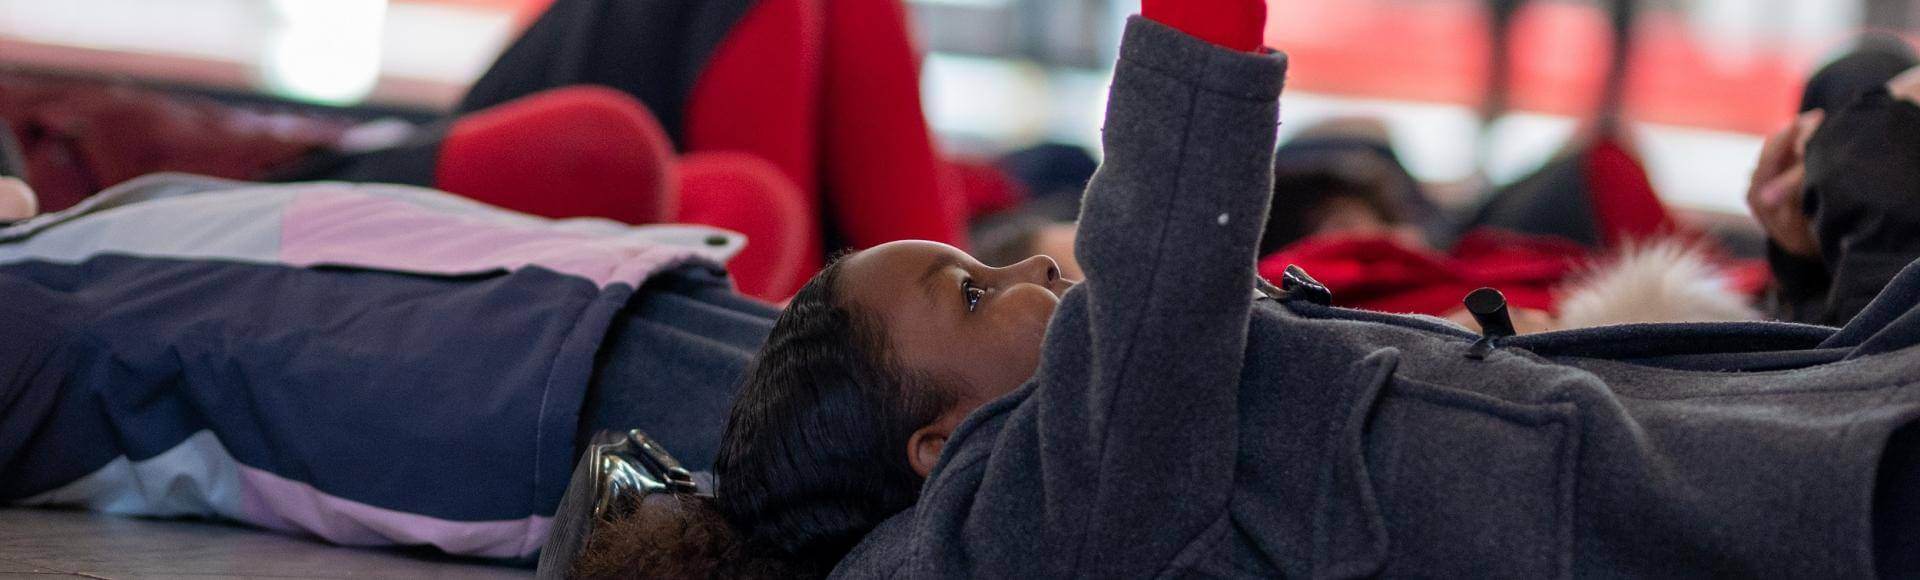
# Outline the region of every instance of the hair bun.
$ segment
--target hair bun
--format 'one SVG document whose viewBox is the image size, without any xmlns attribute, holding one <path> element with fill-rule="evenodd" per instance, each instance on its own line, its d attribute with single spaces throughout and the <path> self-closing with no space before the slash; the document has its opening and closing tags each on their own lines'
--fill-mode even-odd
<svg viewBox="0 0 1920 580">
<path fill-rule="evenodd" d="M 733 577 L 720 572 L 744 557 L 740 539 L 708 497 L 691 494 L 670 493 L 643 495 L 631 511 L 613 520 L 597 522 L 585 543 L 585 548 L 570 568 L 568 576 L 574 578 L 699 578 Z"/>
</svg>

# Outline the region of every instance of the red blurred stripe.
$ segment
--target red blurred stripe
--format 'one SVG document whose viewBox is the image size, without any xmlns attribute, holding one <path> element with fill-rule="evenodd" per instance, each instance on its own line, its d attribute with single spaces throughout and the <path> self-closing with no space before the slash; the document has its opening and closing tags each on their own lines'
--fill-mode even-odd
<svg viewBox="0 0 1920 580">
<path fill-rule="evenodd" d="M 1487 19 L 1480 2 L 1468 0 L 1270 0 L 1266 43 L 1292 55 L 1289 88 L 1350 96 L 1478 105 L 1483 95 L 1488 57 Z M 1642 14 L 1628 80 L 1627 114 L 1643 121 L 1754 133 L 1776 130 L 1794 110 L 1801 84 L 1813 65 L 1815 54 L 1794 54 L 1780 42 L 1755 41 L 1754 52 L 1735 62 L 1716 63 L 1701 39 L 1695 37 L 1676 13 L 1654 12 Z M 1515 17 L 1511 105 L 1524 110 L 1578 116 L 1590 115 L 1596 104 L 1611 44 L 1604 13 L 1592 6 L 1535 2 Z"/>
</svg>

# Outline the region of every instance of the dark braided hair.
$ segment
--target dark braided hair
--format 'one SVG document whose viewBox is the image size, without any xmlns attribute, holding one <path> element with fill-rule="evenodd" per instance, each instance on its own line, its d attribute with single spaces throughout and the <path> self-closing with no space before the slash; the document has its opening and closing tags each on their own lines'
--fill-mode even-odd
<svg viewBox="0 0 1920 580">
<path fill-rule="evenodd" d="M 857 310 L 841 296 L 841 260 L 834 261 L 803 288 L 777 320 L 770 337 L 746 375 L 730 416 L 716 467 L 720 510 L 749 537 L 749 545 L 829 569 L 873 527 L 916 502 L 923 481 L 908 462 L 907 442 L 914 431 L 936 420 L 954 401 L 951 393 L 929 377 L 905 371 L 893 360 L 882 321 Z"/>
<path fill-rule="evenodd" d="M 650 498 L 623 521 L 596 530 L 574 572 L 583 577 L 731 578 L 736 577 L 822 577 L 875 526 L 916 502 L 923 479 L 910 466 L 906 444 L 914 431 L 934 421 L 955 402 L 951 391 L 925 374 L 907 372 L 893 360 L 882 321 L 857 310 L 841 296 L 841 260 L 835 260 L 805 285 L 781 314 L 736 394 L 715 467 L 716 497 L 662 496 Z"/>
</svg>

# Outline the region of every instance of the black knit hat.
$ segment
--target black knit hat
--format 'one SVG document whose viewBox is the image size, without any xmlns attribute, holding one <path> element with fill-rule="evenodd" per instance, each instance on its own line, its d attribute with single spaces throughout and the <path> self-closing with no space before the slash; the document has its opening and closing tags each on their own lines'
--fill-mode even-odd
<svg viewBox="0 0 1920 580">
<path fill-rule="evenodd" d="M 1820 68 L 1808 81 L 1803 92 L 1800 111 L 1823 109 L 1831 113 L 1847 106 L 1862 95 L 1882 86 L 1905 70 L 1920 64 L 1912 48 L 1901 38 L 1880 34 L 1870 34 L 1860 38 L 1850 50 L 1835 60 Z"/>
</svg>

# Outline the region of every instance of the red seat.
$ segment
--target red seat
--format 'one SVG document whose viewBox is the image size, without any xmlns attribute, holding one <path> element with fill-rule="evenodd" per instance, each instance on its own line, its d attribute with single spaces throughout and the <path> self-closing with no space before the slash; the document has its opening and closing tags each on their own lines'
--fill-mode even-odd
<svg viewBox="0 0 1920 580">
<path fill-rule="evenodd" d="M 463 116 L 449 130 L 436 162 L 435 187 L 493 205 L 550 218 L 601 217 L 634 224 L 683 223 L 715 226 L 747 234 L 748 245 L 728 266 L 741 293 L 770 301 L 783 300 L 804 282 L 810 268 L 808 236 L 818 234 L 801 192 L 776 166 L 751 154 L 734 152 L 705 153 L 679 158 L 656 118 L 638 101 L 624 93 L 602 87 L 578 86 L 544 91 Z"/>
<path fill-rule="evenodd" d="M 814 231 L 800 191 L 776 166 L 750 154 L 733 152 L 696 153 L 685 157 L 679 169 L 681 209 L 676 222 L 709 225 L 748 234 L 747 245 L 729 265 L 740 293 L 774 302 L 785 300 L 809 276 L 806 236 Z"/>
<path fill-rule="evenodd" d="M 460 117 L 450 128 L 436 162 L 434 184 L 438 188 L 506 208 L 556 218 L 591 216 L 638 224 L 668 222 L 677 212 L 678 196 L 671 194 L 677 180 L 673 146 L 657 120 L 632 96 L 604 87 L 576 86 L 545 91 Z"/>
</svg>

